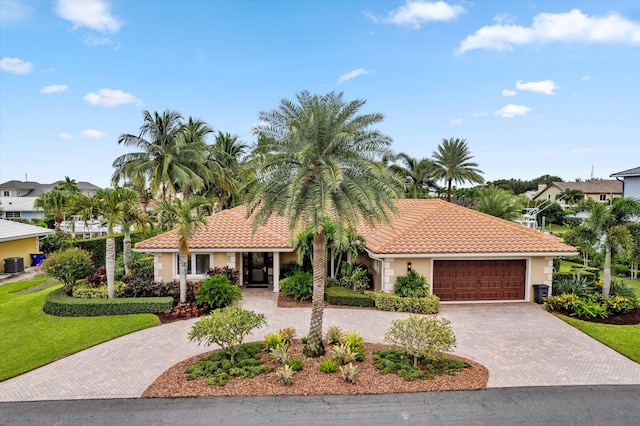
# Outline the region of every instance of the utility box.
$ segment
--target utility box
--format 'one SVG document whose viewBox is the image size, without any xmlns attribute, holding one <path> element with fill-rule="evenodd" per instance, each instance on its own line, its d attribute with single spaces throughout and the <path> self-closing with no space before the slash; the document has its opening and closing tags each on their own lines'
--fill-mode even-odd
<svg viewBox="0 0 640 426">
<path fill-rule="evenodd" d="M 549 296 L 549 287 L 548 285 L 540 284 L 535 284 L 534 286 L 533 284 L 534 292 L 534 302 L 538 304 L 542 304 L 544 300 L 543 299 Z"/>
<path fill-rule="evenodd" d="M 14 257 L 10 258 L 4 258 L 4 273 L 10 274 L 11 273 L 20 273 L 24 272 L 24 259 L 21 257 Z"/>
</svg>

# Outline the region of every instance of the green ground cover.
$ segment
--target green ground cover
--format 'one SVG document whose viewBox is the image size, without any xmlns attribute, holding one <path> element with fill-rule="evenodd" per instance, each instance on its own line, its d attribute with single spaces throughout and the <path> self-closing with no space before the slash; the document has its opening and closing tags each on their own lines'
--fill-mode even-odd
<svg viewBox="0 0 640 426">
<path fill-rule="evenodd" d="M 123 335 L 159 324 L 158 316 L 151 314 L 91 317 L 57 317 L 45 314 L 42 310 L 47 294 L 61 285 L 48 285 L 49 277 L 39 276 L 29 280 L 0 285 L 0 339 L 2 350 L 2 359 L 0 363 L 0 381 L 10 378 L 49 363 L 60 358 Z"/>
</svg>

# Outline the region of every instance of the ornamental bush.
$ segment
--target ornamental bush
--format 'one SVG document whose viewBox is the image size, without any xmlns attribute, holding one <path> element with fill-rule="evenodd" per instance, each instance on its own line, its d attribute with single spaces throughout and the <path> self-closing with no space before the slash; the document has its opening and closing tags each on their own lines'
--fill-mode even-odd
<svg viewBox="0 0 640 426">
<path fill-rule="evenodd" d="M 242 295 L 240 290 L 237 286 L 232 284 L 230 280 L 225 275 L 217 274 L 208 277 L 201 281 L 200 287 L 196 295 L 196 300 L 198 304 L 203 304 L 205 303 L 212 309 L 224 308 L 230 305 L 234 302 L 241 299 Z"/>
<path fill-rule="evenodd" d="M 411 270 L 404 276 L 397 276 L 394 288 L 394 293 L 396 296 L 408 298 L 408 297 L 417 298 L 426 297 L 429 293 L 429 288 L 425 277 L 419 274 L 415 270 Z"/>
<path fill-rule="evenodd" d="M 439 298 L 435 295 L 430 295 L 426 297 L 416 298 L 405 298 L 381 292 L 364 292 L 374 298 L 376 310 L 377 309 L 385 311 L 408 312 L 420 314 L 436 314 L 439 310 Z"/>
<path fill-rule="evenodd" d="M 313 295 L 313 277 L 310 272 L 297 271 L 292 275 L 284 279 L 280 282 L 280 291 L 284 294 L 300 301 L 311 300 Z"/>
<path fill-rule="evenodd" d="M 63 283 L 65 292 L 71 296 L 73 287 L 77 280 L 87 277 L 92 271 L 93 267 L 89 253 L 83 250 L 75 248 L 49 254 L 41 266 L 44 273 L 59 280 Z"/>
<path fill-rule="evenodd" d="M 437 318 L 421 317 L 412 315 L 404 320 L 396 320 L 392 321 L 392 325 L 384 336 L 384 340 L 412 355 L 414 360 L 413 365 L 417 367 L 419 358 L 434 359 L 439 357 L 456 346 L 456 339 L 450 321 L 445 318 Z"/>
</svg>

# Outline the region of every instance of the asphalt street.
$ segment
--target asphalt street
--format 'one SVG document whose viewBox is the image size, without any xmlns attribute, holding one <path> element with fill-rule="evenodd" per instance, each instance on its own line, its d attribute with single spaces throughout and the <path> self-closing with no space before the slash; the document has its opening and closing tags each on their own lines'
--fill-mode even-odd
<svg viewBox="0 0 640 426">
<path fill-rule="evenodd" d="M 79 400 L 0 403 L 0 417 L 2 424 L 9 425 L 220 425 L 308 424 L 313 425 L 338 424 L 371 425 L 518 425 L 638 425 L 640 418 L 640 385 L 577 386 L 497 388 L 475 391 L 460 391 L 352 396 L 316 396 L 224 397 L 204 398 Z"/>
</svg>

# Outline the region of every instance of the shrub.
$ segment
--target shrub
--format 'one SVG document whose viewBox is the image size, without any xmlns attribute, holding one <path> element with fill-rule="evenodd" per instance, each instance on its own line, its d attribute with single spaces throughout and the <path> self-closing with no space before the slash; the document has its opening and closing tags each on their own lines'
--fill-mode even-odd
<svg viewBox="0 0 640 426">
<path fill-rule="evenodd" d="M 383 339 L 412 355 L 414 359 L 413 363 L 416 368 L 419 356 L 430 359 L 442 356 L 444 352 L 451 350 L 456 344 L 456 339 L 449 320 L 445 318 L 436 318 L 420 317 L 413 315 L 404 320 L 393 320 L 391 326 L 385 335 Z"/>
<path fill-rule="evenodd" d="M 335 281 L 335 285 L 358 291 L 368 289 L 371 285 L 371 274 L 368 268 L 362 264 L 357 264 L 343 263 L 338 279 Z"/>
<path fill-rule="evenodd" d="M 59 251 L 68 249 L 72 247 L 73 235 L 67 232 L 62 231 L 58 231 L 52 234 L 51 234 L 40 240 L 40 250 L 47 255 Z"/>
<path fill-rule="evenodd" d="M 624 281 L 617 279 L 612 279 L 610 285 L 610 296 L 619 296 L 624 297 L 633 301 L 636 302 L 637 300 L 636 294 L 632 288 L 628 287 Z M 600 289 L 599 294 L 601 291 L 602 283 L 599 284 Z"/>
<path fill-rule="evenodd" d="M 552 287 L 555 287 L 560 281 L 565 280 L 569 280 L 573 279 L 575 272 L 554 272 L 552 275 Z M 590 286 L 594 285 L 596 281 L 596 275 L 583 269 L 579 272 L 581 279 L 586 279 L 586 283 Z"/>
<path fill-rule="evenodd" d="M 292 275 L 284 279 L 280 283 L 280 291 L 284 294 L 300 301 L 308 300 L 312 299 L 313 293 L 313 276 L 310 272 L 297 271 Z"/>
<path fill-rule="evenodd" d="M 356 367 L 353 363 L 349 363 L 349 364 L 343 367 L 339 367 L 344 381 L 350 383 L 355 384 L 357 379 L 358 373 L 357 365 Z"/>
<path fill-rule="evenodd" d="M 205 345 L 218 344 L 230 358 L 233 364 L 235 355 L 245 336 L 251 333 L 254 328 L 259 328 L 267 324 L 264 314 L 255 313 L 254 311 L 245 310 L 236 306 L 229 306 L 219 310 L 213 311 L 210 316 L 201 319 L 193 325 L 192 329 L 188 336 L 191 341 L 196 340 L 200 343 L 204 341 Z"/>
<path fill-rule="evenodd" d="M 52 315 L 74 317 L 91 316 L 114 315 L 136 314 L 141 313 L 159 313 L 171 308 L 173 304 L 173 299 L 168 297 L 160 298 L 134 298 L 102 299 L 83 299 L 70 297 L 65 293 L 64 289 L 60 288 L 51 292 L 47 295 L 43 311 Z"/>
<path fill-rule="evenodd" d="M 297 371 L 301 371 L 304 367 L 304 362 L 302 359 L 295 357 L 297 358 L 292 358 L 288 363 L 292 370 Z"/>
<path fill-rule="evenodd" d="M 275 332 L 277 333 L 270 332 L 272 333 L 268 333 L 265 337 L 264 348 L 267 352 L 268 351 L 277 347 L 285 344 L 283 337 L 280 333 Z"/>
<path fill-rule="evenodd" d="M 223 275 L 227 277 L 232 284 L 237 285 L 239 284 L 239 273 L 237 269 L 228 267 L 227 265 L 223 267 L 215 267 L 209 270 L 207 273 L 208 276 L 219 275 Z"/>
<path fill-rule="evenodd" d="M 72 295 L 74 298 L 97 299 L 104 299 L 108 298 L 108 288 L 106 283 L 98 287 L 88 287 L 82 284 L 74 286 L 72 290 Z M 125 284 L 119 281 L 115 281 L 114 286 L 115 297 L 120 297 L 123 293 L 125 288 Z M 84 281 L 80 281 L 81 283 Z"/>
<path fill-rule="evenodd" d="M 374 299 L 376 309 L 385 311 L 408 312 L 420 314 L 436 314 L 439 310 L 439 298 L 435 295 L 430 295 L 426 297 L 418 298 L 404 298 L 382 292 L 368 292 Z"/>
<path fill-rule="evenodd" d="M 563 294 L 561 295 L 548 297 L 545 303 L 545 307 L 550 311 L 557 311 L 568 314 L 572 316 L 592 318 L 598 317 L 605 318 L 611 315 L 625 313 L 637 306 L 636 301 L 622 296 L 611 296 L 604 298 L 598 294 L 594 294 L 584 297 L 580 297 L 573 294 Z"/>
<path fill-rule="evenodd" d="M 72 293 L 72 289 L 77 280 L 84 278 L 91 272 L 93 268 L 89 254 L 86 251 L 77 249 L 68 249 L 66 250 L 49 254 L 47 258 L 42 265 L 42 269 L 44 273 L 59 280 L 63 283 L 65 292 L 70 296 Z"/>
<path fill-rule="evenodd" d="M 230 305 L 234 302 L 241 299 L 242 295 L 240 290 L 237 286 L 232 284 L 226 275 L 218 274 L 206 278 L 201 282 L 200 287 L 196 295 L 196 300 L 198 304 L 203 304 L 205 303 L 212 309 L 224 308 Z"/>
<path fill-rule="evenodd" d="M 623 296 L 608 296 L 605 300 L 607 307 L 607 311 L 612 314 L 624 314 L 637 307 L 637 303 L 635 301 Z"/>
<path fill-rule="evenodd" d="M 150 272 L 153 277 L 154 265 L 154 256 L 140 252 L 131 252 L 131 267 L 130 274 L 135 273 Z M 125 279 L 124 257 L 121 252 L 116 258 L 115 267 L 115 278 L 121 280 Z"/>
<path fill-rule="evenodd" d="M 396 349 L 380 349 L 373 352 L 374 364 L 381 374 L 386 374 L 391 373 L 396 374 L 408 381 L 420 379 L 432 379 L 435 375 L 452 374 L 470 366 L 469 364 L 453 359 L 448 358 L 430 359 L 420 359 L 419 367 L 414 367 L 412 357 L 407 355 L 406 352 Z"/>
<path fill-rule="evenodd" d="M 302 267 L 297 263 L 299 262 L 291 260 L 293 261 L 288 261 L 281 265 L 280 270 L 280 279 L 283 279 L 293 275 L 297 272 L 301 272 L 302 271 Z"/>
<path fill-rule="evenodd" d="M 290 358 L 289 345 L 281 344 L 273 348 L 270 349 L 270 358 L 275 362 L 283 365 L 287 364 Z"/>
<path fill-rule="evenodd" d="M 620 276 L 624 277 L 629 275 L 630 273 L 630 267 L 626 265 L 620 264 L 614 264 L 612 265 L 611 266 L 611 272 L 613 275 Z"/>
<path fill-rule="evenodd" d="M 422 298 L 428 296 L 429 292 L 429 288 L 425 277 L 419 274 L 415 270 L 411 270 L 404 276 L 397 277 L 394 288 L 394 295 L 407 298 Z"/>
<path fill-rule="evenodd" d="M 365 357 L 364 340 L 362 336 L 358 332 L 354 330 L 353 332 L 346 333 L 343 338 L 343 342 L 350 347 L 356 361 L 364 361 Z"/>
<path fill-rule="evenodd" d="M 329 326 L 325 334 L 325 340 L 326 344 L 331 345 L 338 344 L 343 342 L 344 334 L 339 326 Z"/>
<path fill-rule="evenodd" d="M 369 307 L 374 307 L 375 303 L 372 297 L 368 294 L 364 294 L 360 291 L 355 291 L 347 288 L 336 286 L 338 287 L 327 287 L 325 291 L 326 301 L 331 304 L 346 306 Z"/>
<path fill-rule="evenodd" d="M 332 347 L 332 359 L 337 363 L 343 365 L 355 361 L 355 356 L 352 351 L 350 346 L 347 344 L 339 344 Z"/>
<path fill-rule="evenodd" d="M 291 345 L 292 341 L 296 334 L 296 329 L 293 327 L 287 327 L 278 330 L 277 333 L 282 337 L 283 343 L 288 344 L 286 345 Z"/>
<path fill-rule="evenodd" d="M 593 293 L 594 289 L 593 284 L 588 278 L 583 276 L 578 273 L 573 273 L 571 277 L 563 276 L 559 277 L 553 285 L 552 291 L 552 295 L 569 294 L 574 294 L 578 296 L 585 296 Z"/>
<path fill-rule="evenodd" d="M 97 288 L 108 282 L 107 281 L 106 267 L 100 266 L 95 273 L 88 275 L 85 279 L 85 286 L 92 288 Z"/>
<path fill-rule="evenodd" d="M 290 366 L 286 364 L 279 368 L 276 372 L 276 378 L 285 385 L 290 385 L 292 382 L 295 371 L 293 370 L 291 366 Z"/>
<path fill-rule="evenodd" d="M 338 370 L 338 366 L 336 362 L 330 359 L 325 359 L 319 363 L 319 368 L 321 372 L 326 373 L 333 373 L 337 371 Z"/>
<path fill-rule="evenodd" d="M 122 297 L 161 297 L 174 296 L 175 287 L 173 282 L 163 283 L 165 282 L 154 282 L 154 276 L 153 271 L 139 271 L 135 270 L 130 274 L 122 279 L 125 284 L 124 293 L 123 291 Z"/>
</svg>

